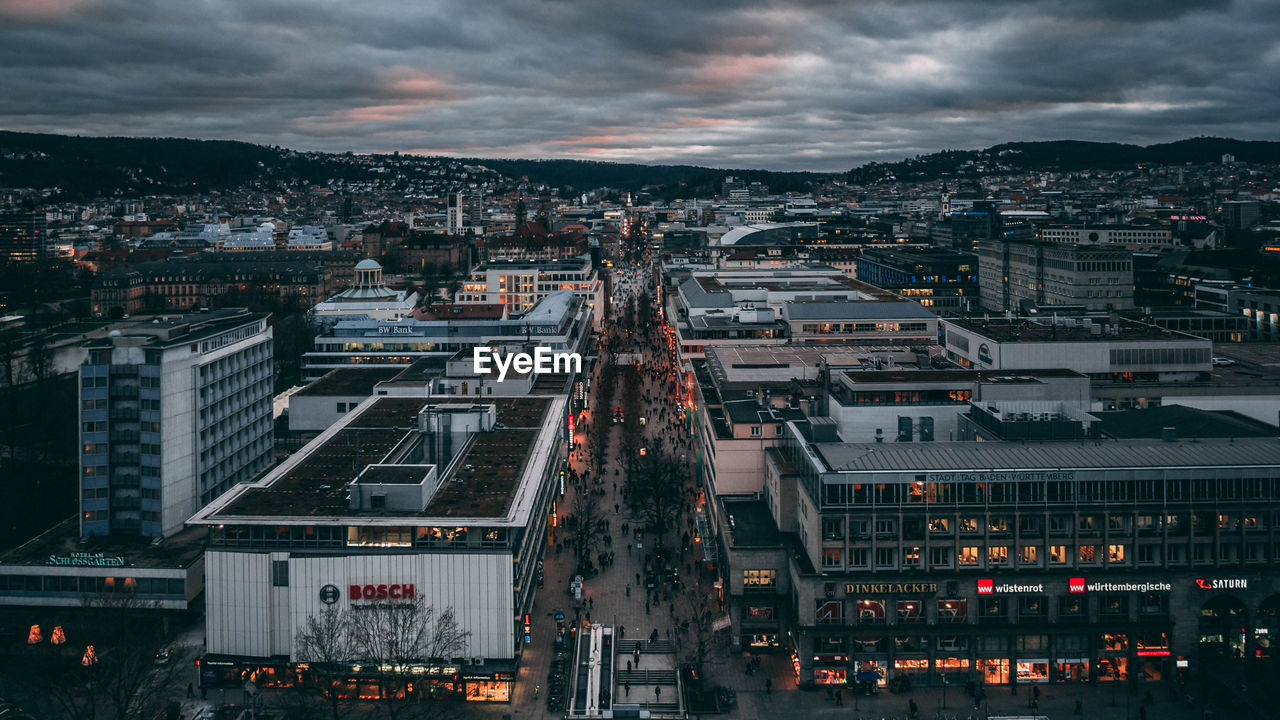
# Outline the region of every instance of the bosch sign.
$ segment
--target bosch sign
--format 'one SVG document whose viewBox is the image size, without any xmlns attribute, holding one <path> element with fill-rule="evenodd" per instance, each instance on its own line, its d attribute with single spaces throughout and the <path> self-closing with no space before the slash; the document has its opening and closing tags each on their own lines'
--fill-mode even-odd
<svg viewBox="0 0 1280 720">
<path fill-rule="evenodd" d="M 415 595 L 415 584 L 369 584 L 361 585 L 351 584 L 349 588 L 349 600 L 413 599 Z"/>
</svg>

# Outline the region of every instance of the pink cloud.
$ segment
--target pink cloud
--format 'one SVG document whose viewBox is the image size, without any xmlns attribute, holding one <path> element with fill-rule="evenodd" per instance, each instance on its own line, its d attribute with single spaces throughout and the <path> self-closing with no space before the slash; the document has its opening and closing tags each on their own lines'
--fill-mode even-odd
<svg viewBox="0 0 1280 720">
<path fill-rule="evenodd" d="M 701 65 L 688 72 L 688 80 L 675 86 L 673 90 L 677 92 L 694 94 L 722 92 L 762 80 L 766 76 L 782 68 L 784 63 L 780 57 L 769 55 L 714 55 L 706 57 Z"/>
<path fill-rule="evenodd" d="M 15 19 L 48 19 L 60 17 L 76 10 L 85 5 L 96 4 L 96 0 L 0 0 L 0 17 L 7 17 Z"/>
</svg>

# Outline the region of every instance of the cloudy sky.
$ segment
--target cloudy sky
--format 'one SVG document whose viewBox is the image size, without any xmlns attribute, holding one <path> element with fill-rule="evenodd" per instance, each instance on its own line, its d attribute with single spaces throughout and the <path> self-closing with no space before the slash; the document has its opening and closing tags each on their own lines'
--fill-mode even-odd
<svg viewBox="0 0 1280 720">
<path fill-rule="evenodd" d="M 1280 140 L 1280 3 L 1275 0 L 994 0 L 755 2 L 742 0 L 0 0 L 0 129 L 70 133 L 239 139 L 303 149 L 412 152 L 469 156 L 554 157 L 784 169 L 839 170 L 870 160 L 891 160 L 944 148 L 976 148 L 1004 141 L 1066 138 L 1150 143 L 1203 134 Z"/>
</svg>

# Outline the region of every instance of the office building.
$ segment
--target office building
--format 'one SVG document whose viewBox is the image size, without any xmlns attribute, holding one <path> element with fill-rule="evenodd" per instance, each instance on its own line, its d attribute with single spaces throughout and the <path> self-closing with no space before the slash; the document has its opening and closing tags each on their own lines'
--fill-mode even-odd
<svg viewBox="0 0 1280 720">
<path fill-rule="evenodd" d="M 1017 407 L 973 402 L 960 420 L 983 433 L 984 442 L 842 443 L 830 422 L 789 422 L 780 446 L 768 450 L 762 499 L 725 499 L 727 586 L 739 641 L 756 647 L 790 649 L 802 687 L 888 681 L 905 677 L 915 685 L 1055 683 L 1168 683 L 1176 676 L 1222 660 L 1273 657 L 1271 638 L 1280 628 L 1280 598 L 1272 581 L 1280 556 L 1275 505 L 1280 498 L 1280 445 L 1271 428 L 1236 419 L 1233 431 L 1189 438 L 1136 410 L 1114 419 L 1042 407 L 1023 418 Z M 1181 417 L 1180 426 L 1220 427 L 1216 418 L 1194 424 Z"/>
<path fill-rule="evenodd" d="M 313 350 L 303 355 L 304 379 L 315 380 L 332 369 L 356 366 L 392 368 L 405 368 L 420 359 L 434 357 L 443 361 L 461 350 L 469 351 L 476 346 L 521 345 L 546 347 L 555 351 L 581 352 L 591 328 L 592 312 L 574 292 L 558 291 L 549 293 L 518 318 L 510 316 L 508 304 L 442 303 L 417 309 L 411 316 L 396 319 L 342 319 L 316 337 Z"/>
<path fill-rule="evenodd" d="M 0 210 L 0 256 L 10 262 L 31 262 L 43 260 L 49 251 L 50 245 L 45 212 L 19 210 Z"/>
<path fill-rule="evenodd" d="M 525 261 L 499 260 L 482 263 L 473 268 L 454 299 L 459 305 L 482 304 L 501 304 L 513 316 L 527 311 L 553 292 L 571 291 L 581 299 L 593 316 L 593 328 L 602 328 L 604 295 L 603 282 L 588 254 L 573 258 L 538 261 Z"/>
<path fill-rule="evenodd" d="M 931 248 L 906 250 L 888 249 L 866 249 L 856 260 L 856 276 L 858 280 L 881 288 L 918 303 L 936 313 L 963 312 L 979 309 L 978 257 L 975 253 Z"/>
<path fill-rule="evenodd" d="M 1085 374 L 1098 381 L 1152 382 L 1193 381 L 1206 378 L 1211 369 L 1212 342 L 1206 339 L 1117 318 L 1110 322 L 1102 322 L 1087 318 L 1027 318 L 1013 317 L 987 320 L 978 318 L 948 319 L 945 323 L 945 350 L 948 359 L 964 368 L 983 369 L 1047 369 L 1066 368 Z"/>
<path fill-rule="evenodd" d="M 990 311 L 1023 313 L 1023 305 L 1049 306 L 1054 305 L 1081 306 L 1089 310 L 1120 310 L 1132 308 L 1134 291 L 1132 253 L 1124 248 L 1060 243 L 1018 242 L 997 239 L 980 242 L 978 249 L 978 270 L 982 307 Z"/>
<path fill-rule="evenodd" d="M 180 531 L 190 515 L 234 484 L 250 480 L 271 464 L 272 333 L 265 315 L 230 309 L 142 322 L 112 331 L 109 336 L 86 343 L 87 358 L 80 368 L 81 482 L 81 534 L 161 537 Z"/>
<path fill-rule="evenodd" d="M 1135 250 L 1152 250 L 1169 249 L 1180 245 L 1171 228 L 1166 226 L 1100 225 L 1046 225 L 1038 229 L 1038 238 L 1044 242 L 1077 245 L 1105 245 L 1118 246 Z"/>
<path fill-rule="evenodd" d="M 109 333 L 84 343 L 85 359 L 80 368 L 80 511 L 74 516 L 0 556 L 0 607 L 31 624 L 46 624 L 56 617 L 51 609 L 86 608 L 128 596 L 143 610 L 178 614 L 197 607 L 204 590 L 204 530 L 185 526 L 190 515 L 234 484 L 252 479 L 272 464 L 272 337 L 266 315 L 231 309 L 113 326 Z"/>
<path fill-rule="evenodd" d="M 568 407 L 564 395 L 504 398 L 478 405 L 466 400 L 437 403 L 422 397 L 371 397 L 258 482 L 238 486 L 191 518 L 191 525 L 208 531 L 205 685 L 239 687 L 245 670 L 264 682 L 305 683 L 314 678 L 296 641 L 299 628 L 323 609 L 358 610 L 373 601 L 395 604 L 417 597 L 438 612 L 451 608 L 467 638 L 458 658 L 414 658 L 402 671 L 417 678 L 417 687 L 471 701 L 509 701 L 528 629 L 543 547 L 548 546 L 554 498 L 560 493 L 566 452 Z M 336 669 L 355 696 L 377 692 L 376 683 L 357 660 Z"/>
<path fill-rule="evenodd" d="M 482 189 L 474 188 L 465 191 L 453 193 L 448 196 L 447 215 L 447 224 L 448 232 L 453 235 L 464 235 L 470 233 L 476 235 L 483 235 L 485 230 L 484 198 Z"/>
<path fill-rule="evenodd" d="M 674 291 L 666 294 L 666 315 L 674 326 L 676 348 L 684 360 L 702 357 L 708 347 L 733 347 L 803 343 L 846 343 L 864 345 L 936 344 L 938 318 L 915 302 L 906 301 L 894 294 L 847 277 L 838 270 L 820 264 L 780 270 L 758 268 L 738 270 L 694 270 Z"/>
</svg>

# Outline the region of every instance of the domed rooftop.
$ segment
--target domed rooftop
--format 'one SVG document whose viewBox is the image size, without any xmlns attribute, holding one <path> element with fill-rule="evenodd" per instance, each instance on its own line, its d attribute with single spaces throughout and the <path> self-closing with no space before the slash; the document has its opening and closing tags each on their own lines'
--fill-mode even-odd
<svg viewBox="0 0 1280 720">
<path fill-rule="evenodd" d="M 354 269 L 359 270 L 382 270 L 381 266 L 377 261 L 367 258 L 357 264 Z"/>
</svg>

